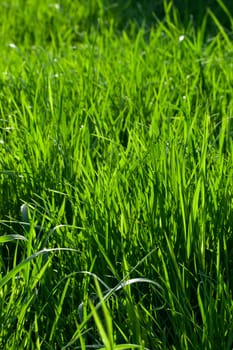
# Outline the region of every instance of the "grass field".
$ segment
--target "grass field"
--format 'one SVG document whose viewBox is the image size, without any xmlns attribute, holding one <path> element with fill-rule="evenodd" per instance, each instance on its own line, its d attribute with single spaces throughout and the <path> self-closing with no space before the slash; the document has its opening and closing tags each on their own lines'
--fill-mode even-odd
<svg viewBox="0 0 233 350">
<path fill-rule="evenodd" d="M 191 22 L 185 28 L 171 4 L 164 2 L 164 18 L 147 23 L 128 18 L 125 29 L 114 15 L 114 2 L 92 1 L 65 1 L 60 3 L 14 0 L 0 3 L 1 32 L 0 43 L 0 236 L 0 349 L 107 349 L 231 350 L 233 346 L 233 121 L 233 33 L 221 25 L 221 21 L 209 10 L 198 28 Z M 218 4 L 233 27 L 233 17 L 220 0 Z M 216 32 L 208 31 L 208 22 Z"/>
</svg>

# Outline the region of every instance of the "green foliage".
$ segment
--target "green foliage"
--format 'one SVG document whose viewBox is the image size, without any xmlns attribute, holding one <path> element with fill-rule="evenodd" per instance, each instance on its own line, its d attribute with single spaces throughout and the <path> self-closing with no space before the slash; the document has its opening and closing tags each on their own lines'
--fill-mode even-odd
<svg viewBox="0 0 233 350">
<path fill-rule="evenodd" d="M 0 349 L 88 349 L 90 345 L 100 349 L 231 349 L 233 345 L 233 310 L 232 291 L 233 233 L 232 228 L 233 124 L 232 71 L 233 46 L 231 36 L 211 8 L 204 16 L 198 28 L 191 23 L 184 27 L 177 11 L 170 2 L 164 1 L 164 20 L 140 21 L 128 1 L 124 6 L 131 19 L 124 28 L 113 6 L 118 9 L 121 2 L 89 1 L 40 2 L 18 1 L 1 2 L 0 121 L 0 320 Z M 219 0 L 218 5 L 232 24 L 233 18 L 223 2 Z M 210 21 L 217 34 L 212 37 L 207 29 Z"/>
</svg>

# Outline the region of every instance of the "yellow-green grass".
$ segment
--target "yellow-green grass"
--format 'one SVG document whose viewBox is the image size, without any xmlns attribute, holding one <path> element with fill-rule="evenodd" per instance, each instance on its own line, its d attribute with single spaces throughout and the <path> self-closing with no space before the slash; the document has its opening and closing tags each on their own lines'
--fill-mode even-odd
<svg viewBox="0 0 233 350">
<path fill-rule="evenodd" d="M 176 11 L 168 2 L 164 2 L 165 18 L 139 26 L 132 18 L 124 29 L 118 30 L 117 19 L 110 15 L 104 2 L 100 1 L 52 3 L 48 1 L 38 2 L 9 1 L 1 4 L 1 28 L 3 35 L 0 40 L 1 55 L 0 66 L 0 247 L 1 251 L 0 304 L 0 348 L 5 349 L 124 349 L 231 349 L 233 345 L 233 303 L 232 299 L 233 247 L 232 213 L 233 179 L 232 135 L 233 101 L 233 44 L 231 32 L 226 31 L 212 11 L 208 11 L 199 27 L 183 26 Z M 217 2 L 232 24 L 233 19 L 221 1 Z M 209 34 L 207 25 L 210 21 L 216 29 L 216 35 Z"/>
</svg>

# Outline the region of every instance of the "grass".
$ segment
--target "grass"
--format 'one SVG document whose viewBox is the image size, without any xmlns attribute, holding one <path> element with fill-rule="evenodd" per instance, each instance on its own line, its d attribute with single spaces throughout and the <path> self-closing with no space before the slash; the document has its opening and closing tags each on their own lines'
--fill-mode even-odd
<svg viewBox="0 0 233 350">
<path fill-rule="evenodd" d="M 101 1 L 67 1 L 63 3 L 13 1 L 1 3 L 0 120 L 0 251 L 0 348 L 5 349 L 127 349 L 233 349 L 233 301 L 232 297 L 233 249 L 232 213 L 233 195 L 233 150 L 232 135 L 233 129 L 232 66 L 233 50 L 232 35 L 223 27 L 219 19 L 210 9 L 197 29 L 191 22 L 185 27 L 179 19 L 178 13 L 168 2 L 164 2 L 164 20 L 155 20 L 150 26 L 130 19 L 124 29 L 110 10 L 112 5 Z M 233 26 L 233 18 L 220 0 L 218 4 Z M 207 31 L 209 22 L 215 27 L 215 35 Z"/>
</svg>

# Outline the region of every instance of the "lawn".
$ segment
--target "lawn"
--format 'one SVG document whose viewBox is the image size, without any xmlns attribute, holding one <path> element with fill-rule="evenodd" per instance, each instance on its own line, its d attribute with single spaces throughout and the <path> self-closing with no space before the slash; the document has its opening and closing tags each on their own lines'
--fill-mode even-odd
<svg viewBox="0 0 233 350">
<path fill-rule="evenodd" d="M 148 6 L 148 17 L 135 7 L 115 1 L 35 1 L 11 0 L 0 4 L 1 52 L 0 69 L 0 349 L 34 349 L 39 350 L 84 349 L 217 350 L 231 350 L 233 346 L 233 61 L 233 16 L 221 0 L 216 1 L 216 6 L 225 16 L 229 29 L 210 8 L 199 21 L 182 21 L 178 10 L 165 0 L 158 15 Z"/>
</svg>

